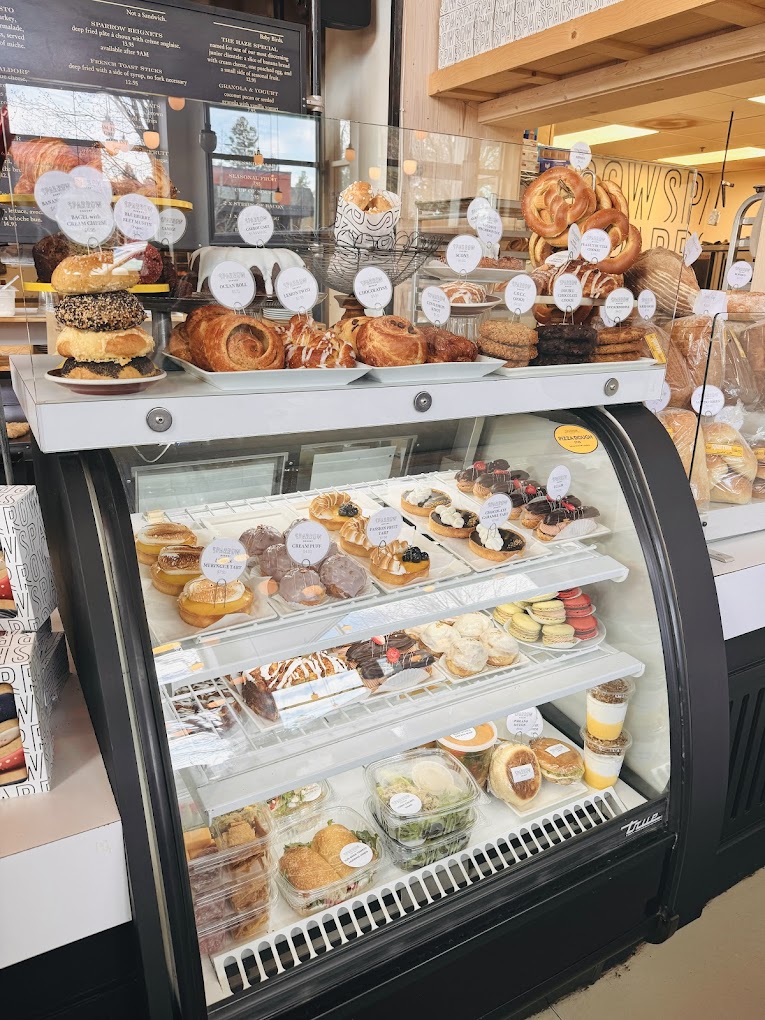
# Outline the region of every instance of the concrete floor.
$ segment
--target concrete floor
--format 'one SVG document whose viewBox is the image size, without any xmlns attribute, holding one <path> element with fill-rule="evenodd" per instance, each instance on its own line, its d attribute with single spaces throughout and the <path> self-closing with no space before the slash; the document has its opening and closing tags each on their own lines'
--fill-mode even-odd
<svg viewBox="0 0 765 1020">
<path fill-rule="evenodd" d="M 614 968 L 593 985 L 550 1004 L 535 1020 L 736 1020 L 740 1017 L 762 1020 L 765 1016 L 765 873 L 763 869 L 711 902 L 699 919 L 679 931 L 663 945 L 642 947 L 625 965 Z"/>
</svg>

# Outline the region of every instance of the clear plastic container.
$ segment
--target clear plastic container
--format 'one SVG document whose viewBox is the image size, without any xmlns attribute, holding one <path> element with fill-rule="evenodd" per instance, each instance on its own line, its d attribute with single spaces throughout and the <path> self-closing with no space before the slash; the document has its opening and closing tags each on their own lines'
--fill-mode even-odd
<svg viewBox="0 0 765 1020">
<path fill-rule="evenodd" d="M 319 781 L 287 792 L 270 799 L 267 803 L 272 818 L 278 828 L 291 825 L 299 819 L 309 816 L 322 809 L 335 796 L 332 788 L 326 780 Z"/>
<path fill-rule="evenodd" d="M 456 758 L 467 770 L 481 789 L 486 790 L 492 753 L 498 738 L 497 728 L 491 721 L 443 737 L 438 740 L 438 746 Z"/>
<path fill-rule="evenodd" d="M 586 728 L 592 736 L 608 741 L 616 740 L 622 731 L 630 698 L 635 690 L 634 680 L 628 678 L 622 678 L 599 685 L 587 691 L 586 710 Z"/>
<path fill-rule="evenodd" d="M 381 839 L 387 855 L 397 867 L 405 871 L 413 871 L 430 865 L 441 859 L 460 852 L 470 843 L 472 826 L 464 831 L 450 833 L 438 840 L 413 847 L 402 844 L 388 836 L 374 812 L 372 798 L 369 798 L 366 806 L 378 826 Z M 478 816 L 476 811 L 476 821 Z"/>
<path fill-rule="evenodd" d="M 584 782 L 595 789 L 605 789 L 616 784 L 626 752 L 632 743 L 632 737 L 626 730 L 622 730 L 618 738 L 613 740 L 606 740 L 599 738 L 588 732 L 585 727 L 580 732 L 583 740 L 585 769 Z"/>
<path fill-rule="evenodd" d="M 480 796 L 480 790 L 470 774 L 451 754 L 441 750 L 425 750 L 417 749 L 365 766 L 365 779 L 371 796 L 375 814 L 385 832 L 400 843 L 412 847 L 469 829 L 476 821 L 475 803 Z"/>
<path fill-rule="evenodd" d="M 340 904 L 372 885 L 384 855 L 380 838 L 368 819 L 353 809 L 342 805 L 329 806 L 281 830 L 275 841 L 278 868 L 276 878 L 279 889 L 288 904 L 301 916 L 308 916 L 320 910 Z"/>
<path fill-rule="evenodd" d="M 268 894 L 265 900 L 250 908 L 240 911 L 231 908 L 227 910 L 223 904 L 220 918 L 214 921 L 211 907 L 205 916 L 209 919 L 203 924 L 197 921 L 200 952 L 214 955 L 227 950 L 240 943 L 248 941 L 264 933 L 269 927 L 272 912 L 278 898 L 278 892 L 273 881 L 269 880 L 267 888 Z"/>
<path fill-rule="evenodd" d="M 200 895 L 219 890 L 235 882 L 258 875 L 262 869 L 272 867 L 271 842 L 275 826 L 267 808 L 261 804 L 254 804 L 214 818 L 209 828 L 201 827 L 184 833 L 190 881 L 193 893 Z"/>
</svg>

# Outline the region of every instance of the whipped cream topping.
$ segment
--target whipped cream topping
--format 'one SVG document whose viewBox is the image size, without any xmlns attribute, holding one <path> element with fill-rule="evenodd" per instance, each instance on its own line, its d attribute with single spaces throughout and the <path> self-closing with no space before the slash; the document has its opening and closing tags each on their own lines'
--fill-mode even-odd
<svg viewBox="0 0 765 1020">
<path fill-rule="evenodd" d="M 456 528 L 461 528 L 465 527 L 465 522 L 463 516 L 452 506 L 447 506 L 441 508 L 438 512 L 438 518 L 445 525 Z"/>
<path fill-rule="evenodd" d="M 488 549 L 496 551 L 500 551 L 503 546 L 503 540 L 499 530 L 495 527 L 489 527 L 479 524 L 476 530 L 483 546 Z"/>
<path fill-rule="evenodd" d="M 411 490 L 408 496 L 409 501 L 419 505 L 423 504 L 432 496 L 432 489 L 428 486 L 422 483 L 420 483 Z"/>
</svg>

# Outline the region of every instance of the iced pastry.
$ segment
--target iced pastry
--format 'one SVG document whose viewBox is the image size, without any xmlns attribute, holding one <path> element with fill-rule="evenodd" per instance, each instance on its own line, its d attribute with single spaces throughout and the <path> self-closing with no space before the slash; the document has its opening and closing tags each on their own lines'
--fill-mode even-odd
<svg viewBox="0 0 765 1020">
<path fill-rule="evenodd" d="M 278 543 L 268 547 L 258 558 L 259 569 L 263 576 L 273 578 L 277 581 L 281 581 L 285 574 L 294 568 L 296 564 L 288 552 L 285 544 Z"/>
<path fill-rule="evenodd" d="M 442 654 L 446 652 L 451 644 L 454 637 L 454 632 L 451 626 L 443 622 L 435 622 L 424 625 L 419 631 L 419 640 L 429 649 L 437 654 Z"/>
<path fill-rule="evenodd" d="M 182 620 L 190 625 L 198 627 L 206 627 L 218 622 L 227 616 L 239 613 L 250 613 L 254 600 L 253 592 L 240 581 L 218 584 L 204 577 L 199 577 L 186 583 L 178 599 L 178 610 Z"/>
<path fill-rule="evenodd" d="M 574 539 L 583 537 L 595 531 L 598 525 L 596 519 L 600 514 L 599 510 L 592 506 L 569 506 L 565 505 L 553 509 L 540 520 L 535 529 L 535 537 L 542 541 L 552 541 L 564 532 L 566 538 Z"/>
<path fill-rule="evenodd" d="M 546 624 L 542 626 L 542 641 L 543 645 L 551 647 L 562 646 L 568 646 L 574 643 L 575 637 L 574 629 L 569 624 L 563 623 L 558 624 Z"/>
<path fill-rule="evenodd" d="M 540 636 L 542 627 L 523 611 L 512 615 L 507 625 L 507 629 L 510 634 L 517 639 L 524 642 L 534 642 L 538 641 Z"/>
<path fill-rule="evenodd" d="M 530 482 L 508 493 L 511 503 L 510 520 L 517 520 L 521 518 L 523 512 L 528 504 L 539 497 L 544 495 L 544 489 L 535 482 Z"/>
<path fill-rule="evenodd" d="M 538 760 L 532 749 L 528 745 L 517 743 L 501 743 L 495 749 L 492 756 L 489 775 L 489 789 L 494 796 L 515 808 L 526 808 L 538 794 L 541 788 L 542 776 Z"/>
<path fill-rule="evenodd" d="M 488 617 L 480 613 L 468 613 L 456 618 L 453 627 L 454 631 L 462 637 L 473 638 L 479 639 L 487 632 L 492 629 L 492 625 Z"/>
<path fill-rule="evenodd" d="M 472 638 L 464 638 L 456 634 L 444 657 L 444 662 L 448 670 L 455 675 L 462 678 L 472 676 L 486 668 L 488 661 L 488 651 L 480 640 Z"/>
<path fill-rule="evenodd" d="M 370 555 L 370 568 L 373 575 L 385 583 L 397 586 L 402 586 L 416 580 L 421 580 L 428 575 L 430 565 L 428 553 L 415 546 L 409 546 L 406 541 L 395 540 L 387 545 L 374 549 Z"/>
<path fill-rule="evenodd" d="M 543 778 L 550 782 L 560 785 L 569 785 L 580 780 L 584 773 L 584 764 L 582 755 L 578 749 L 572 745 L 555 737 L 547 737 L 541 736 L 530 740 L 530 746 L 538 760 Z"/>
<path fill-rule="evenodd" d="M 476 480 L 486 469 L 486 462 L 482 461 L 476 461 L 472 466 L 459 471 L 455 475 L 455 480 L 458 488 L 461 492 L 468 493 L 472 493 L 474 484 Z"/>
<path fill-rule="evenodd" d="M 367 575 L 357 562 L 345 555 L 338 553 L 327 558 L 322 562 L 319 572 L 320 579 L 330 596 L 341 599 L 351 598 L 361 594 L 367 583 Z"/>
<path fill-rule="evenodd" d="M 416 642 L 404 632 L 398 631 L 386 636 L 378 636 L 366 641 L 358 642 L 350 646 L 345 653 L 348 660 L 357 670 L 365 685 L 374 691 L 391 677 L 396 677 L 396 686 L 407 686 L 423 683 L 430 677 L 431 667 L 437 659 L 432 652 L 421 649 Z"/>
<path fill-rule="evenodd" d="M 472 552 L 484 558 L 500 562 L 522 557 L 526 546 L 526 541 L 519 533 L 504 527 L 489 527 L 479 524 L 469 537 L 469 545 Z"/>
<path fill-rule="evenodd" d="M 250 565 L 254 565 L 257 560 L 270 546 L 283 543 L 284 537 L 282 533 L 269 525 L 259 525 L 255 528 L 247 530 L 240 535 L 239 540 L 244 546 L 250 558 Z"/>
<path fill-rule="evenodd" d="M 548 601 L 534 602 L 530 610 L 539 623 L 562 624 L 566 622 L 566 609 L 564 605 L 560 600 L 555 599 Z"/>
<path fill-rule="evenodd" d="M 317 605 L 325 599 L 327 592 L 317 571 L 309 567 L 295 566 L 283 576 L 279 584 L 279 594 L 287 603 L 309 606 Z"/>
<path fill-rule="evenodd" d="M 178 597 L 187 582 L 201 575 L 200 559 L 204 550 L 202 546 L 173 545 L 164 547 L 150 569 L 153 586 L 161 592 Z"/>
<path fill-rule="evenodd" d="M 524 528 L 535 529 L 550 514 L 556 509 L 568 511 L 572 511 L 581 506 L 581 501 L 569 494 L 559 501 L 555 501 L 544 495 L 540 495 L 525 505 L 520 516 L 520 523 Z"/>
<path fill-rule="evenodd" d="M 438 747 L 449 753 L 461 763 L 473 777 L 481 789 L 486 789 L 493 750 L 497 741 L 497 728 L 492 722 L 486 722 L 440 738 L 437 743 Z"/>
<path fill-rule="evenodd" d="M 524 472 L 511 472 L 507 461 L 502 458 L 486 463 L 484 471 L 479 473 L 475 479 L 472 492 L 477 499 L 486 499 L 491 494 L 493 485 L 497 479 L 510 482 L 512 488 L 513 476 L 528 475 Z"/>
<path fill-rule="evenodd" d="M 635 689 L 634 681 L 629 678 L 620 678 L 587 690 L 587 731 L 595 738 L 612 741 L 617 739 L 622 731 L 629 701 Z"/>
<path fill-rule="evenodd" d="M 514 638 L 509 633 L 492 628 L 484 634 L 481 639 L 488 653 L 488 665 L 497 667 L 509 665 L 516 661 L 519 653 L 519 648 Z"/>
<path fill-rule="evenodd" d="M 147 526 L 141 529 L 135 536 L 136 551 L 139 562 L 149 565 L 156 561 L 162 549 L 166 547 L 180 545 L 193 546 L 197 545 L 197 538 L 193 531 L 184 525 L 167 521 Z"/>
<path fill-rule="evenodd" d="M 355 517 L 346 521 L 340 529 L 339 538 L 340 547 L 345 552 L 358 557 L 368 558 L 371 551 L 376 546 L 367 538 L 366 529 L 369 521 L 369 517 Z"/>
<path fill-rule="evenodd" d="M 479 520 L 477 515 L 471 511 L 456 508 L 451 505 L 436 507 L 429 515 L 429 525 L 432 531 L 445 537 L 467 539 L 472 531 L 478 526 Z"/>
<path fill-rule="evenodd" d="M 428 517 L 433 509 L 438 506 L 450 504 L 451 500 L 447 494 L 441 490 L 433 489 L 424 483 L 420 483 L 413 488 L 404 492 L 401 497 L 401 505 L 404 510 L 417 516 Z"/>
<path fill-rule="evenodd" d="M 584 744 L 584 782 L 595 789 L 603 789 L 613 786 L 617 781 L 626 753 L 632 742 L 632 738 L 626 730 L 622 730 L 617 738 L 612 740 L 604 739 L 595 736 L 583 728 L 581 734 Z"/>
<path fill-rule="evenodd" d="M 348 493 L 342 492 L 334 492 L 320 495 L 314 498 L 309 505 L 309 514 L 310 518 L 332 531 L 339 531 L 347 520 L 361 516 L 361 511 L 358 505 L 353 503 Z"/>
</svg>

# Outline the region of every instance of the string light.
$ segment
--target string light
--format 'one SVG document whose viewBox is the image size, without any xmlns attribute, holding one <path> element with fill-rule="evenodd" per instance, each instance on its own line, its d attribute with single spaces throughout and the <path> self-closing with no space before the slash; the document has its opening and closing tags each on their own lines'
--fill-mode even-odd
<svg viewBox="0 0 765 1020">
<path fill-rule="evenodd" d="M 350 163 L 354 161 L 356 156 L 356 151 L 352 145 L 350 145 L 345 149 L 345 153 L 344 153 L 346 161 Z"/>
<path fill-rule="evenodd" d="M 253 164 L 257 166 L 262 166 L 264 162 L 264 157 L 259 146 L 253 156 Z"/>
<path fill-rule="evenodd" d="M 160 136 L 157 131 L 149 130 L 143 131 L 143 140 L 148 149 L 155 149 L 159 147 L 160 141 Z"/>
<path fill-rule="evenodd" d="M 185 98 L 179 97 L 174 97 L 170 96 L 172 97 L 168 97 L 168 104 L 172 110 L 176 111 L 180 111 L 184 109 L 186 101 Z"/>
<path fill-rule="evenodd" d="M 280 187 L 278 185 L 274 195 L 274 199 L 275 203 L 280 204 L 283 199 L 283 194 Z"/>
<path fill-rule="evenodd" d="M 404 159 L 402 166 L 403 171 L 406 175 L 410 176 L 416 173 L 418 166 L 417 161 L 413 159 Z"/>
<path fill-rule="evenodd" d="M 426 140 L 428 136 L 428 132 L 421 130 L 416 130 L 414 133 L 415 138 L 420 141 Z"/>
<path fill-rule="evenodd" d="M 368 175 L 370 180 L 375 181 L 379 180 L 381 176 L 381 170 L 379 166 L 370 166 L 368 170 Z"/>
</svg>

